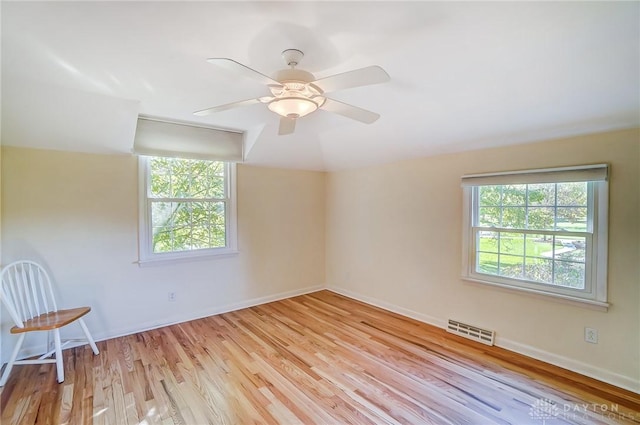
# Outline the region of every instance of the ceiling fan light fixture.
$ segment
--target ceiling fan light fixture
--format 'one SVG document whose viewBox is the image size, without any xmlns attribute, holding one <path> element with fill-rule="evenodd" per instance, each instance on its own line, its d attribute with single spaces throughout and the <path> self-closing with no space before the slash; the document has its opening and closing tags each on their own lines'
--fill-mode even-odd
<svg viewBox="0 0 640 425">
<path fill-rule="evenodd" d="M 318 104 L 312 100 L 302 97 L 282 97 L 274 100 L 267 105 L 270 110 L 281 116 L 289 118 L 299 118 L 307 115 L 318 109 Z"/>
</svg>

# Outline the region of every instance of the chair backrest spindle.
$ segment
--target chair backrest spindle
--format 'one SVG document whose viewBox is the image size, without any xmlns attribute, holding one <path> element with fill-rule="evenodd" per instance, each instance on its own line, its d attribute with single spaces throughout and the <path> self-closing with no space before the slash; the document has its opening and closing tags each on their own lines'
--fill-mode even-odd
<svg viewBox="0 0 640 425">
<path fill-rule="evenodd" d="M 50 277 L 49 276 L 45 270 L 41 268 L 39 268 L 40 273 L 43 275 L 43 279 L 45 282 L 48 289 L 48 295 L 49 295 L 48 299 L 51 303 L 51 310 L 47 309 L 47 311 L 56 311 L 58 310 L 56 302 Z M 48 298 L 44 296 L 45 300 Z"/>
<path fill-rule="evenodd" d="M 38 288 L 42 286 L 39 283 L 41 279 L 40 274 L 36 268 L 34 276 L 34 266 L 30 264 L 28 268 L 29 282 L 30 280 L 31 297 L 33 301 L 33 304 L 35 316 L 38 316 L 43 313 L 40 309 L 40 304 L 38 298 Z"/>
<path fill-rule="evenodd" d="M 29 318 L 32 318 L 38 316 L 33 305 L 32 292 L 32 286 L 34 283 L 31 278 L 30 273 L 31 266 L 29 264 L 25 264 L 22 268 L 21 273 L 22 271 L 23 285 L 24 292 L 23 296 L 25 300 L 29 314 Z"/>
<path fill-rule="evenodd" d="M 24 294 L 25 292 L 25 279 L 23 267 L 19 267 L 16 271 L 17 271 L 16 276 L 16 285 L 17 293 L 21 308 L 20 313 L 23 318 L 29 318 L 28 315 L 29 314 Z"/>
<path fill-rule="evenodd" d="M 6 283 L 9 289 L 9 293 L 11 298 L 11 303 L 14 308 L 14 313 L 22 317 L 22 313 L 20 309 L 19 297 L 17 293 L 17 287 L 18 285 L 16 281 L 17 270 L 13 269 L 8 269 L 6 275 L 7 282 Z"/>
</svg>

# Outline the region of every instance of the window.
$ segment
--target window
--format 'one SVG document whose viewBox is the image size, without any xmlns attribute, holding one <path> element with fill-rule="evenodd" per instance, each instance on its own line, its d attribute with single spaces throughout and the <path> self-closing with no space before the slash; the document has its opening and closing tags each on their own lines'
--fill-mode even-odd
<svg viewBox="0 0 640 425">
<path fill-rule="evenodd" d="M 464 255 L 463 276 L 468 279 L 521 290 L 581 301 L 606 307 L 607 209 L 607 165 L 555 169 L 467 176 L 463 177 L 465 200 Z"/>
<path fill-rule="evenodd" d="M 233 253 L 236 247 L 235 234 L 235 216 L 233 164 L 227 162 L 159 157 L 140 157 L 141 202 L 140 211 L 140 262 L 168 259 L 176 259 Z"/>
</svg>

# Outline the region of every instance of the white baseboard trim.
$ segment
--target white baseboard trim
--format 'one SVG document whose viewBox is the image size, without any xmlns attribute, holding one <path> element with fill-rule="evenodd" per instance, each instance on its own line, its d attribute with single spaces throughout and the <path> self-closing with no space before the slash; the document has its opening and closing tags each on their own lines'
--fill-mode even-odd
<svg viewBox="0 0 640 425">
<path fill-rule="evenodd" d="M 496 346 L 575 372 L 633 392 L 640 393 L 640 380 L 635 380 L 629 377 L 622 375 L 565 357 L 542 350 L 534 347 L 497 336 L 495 342 Z M 394 304 L 347 290 L 330 284 L 326 289 L 331 291 L 363 302 L 440 328 L 445 329 L 447 321 L 407 309 Z"/>
<path fill-rule="evenodd" d="M 215 315 L 251 307 L 318 291 L 324 289 L 324 285 L 318 285 L 310 287 L 288 291 L 266 296 L 254 298 L 199 311 L 172 317 L 164 321 L 152 321 L 140 324 L 134 327 L 129 327 L 107 332 L 97 334 L 92 332 L 95 341 L 101 341 L 109 339 L 121 337 L 159 328 Z M 44 344 L 23 347 L 19 352 L 18 359 L 22 359 L 35 356 L 41 355 L 47 351 Z M 83 345 L 86 343 L 80 342 L 75 342 L 67 345 L 65 349 Z"/>
<path fill-rule="evenodd" d="M 441 328 L 446 328 L 446 320 L 442 320 L 434 317 L 395 305 L 391 303 L 357 293 L 351 291 L 346 289 L 335 286 L 327 286 L 325 289 L 365 303 L 371 305 L 399 314 L 406 317 L 412 318 L 421 322 L 426 323 Z"/>
<path fill-rule="evenodd" d="M 640 393 L 640 382 L 629 377 L 578 361 L 524 344 L 496 336 L 495 345 L 508 350 L 572 371 L 616 386 L 636 393 Z"/>
</svg>

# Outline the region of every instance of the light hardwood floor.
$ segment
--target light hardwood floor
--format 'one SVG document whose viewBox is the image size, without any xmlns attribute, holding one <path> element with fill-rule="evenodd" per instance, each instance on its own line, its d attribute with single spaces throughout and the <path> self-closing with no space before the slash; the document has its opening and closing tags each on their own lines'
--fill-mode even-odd
<svg viewBox="0 0 640 425">
<path fill-rule="evenodd" d="M 89 347 L 64 350 L 66 382 L 57 385 L 54 365 L 18 366 L 1 392 L 2 424 L 218 424 L 493 424 L 640 423 L 640 396 L 505 350 L 474 343 L 422 323 L 322 290 L 315 293 L 97 343 L 102 353 L 94 357 Z"/>
</svg>

